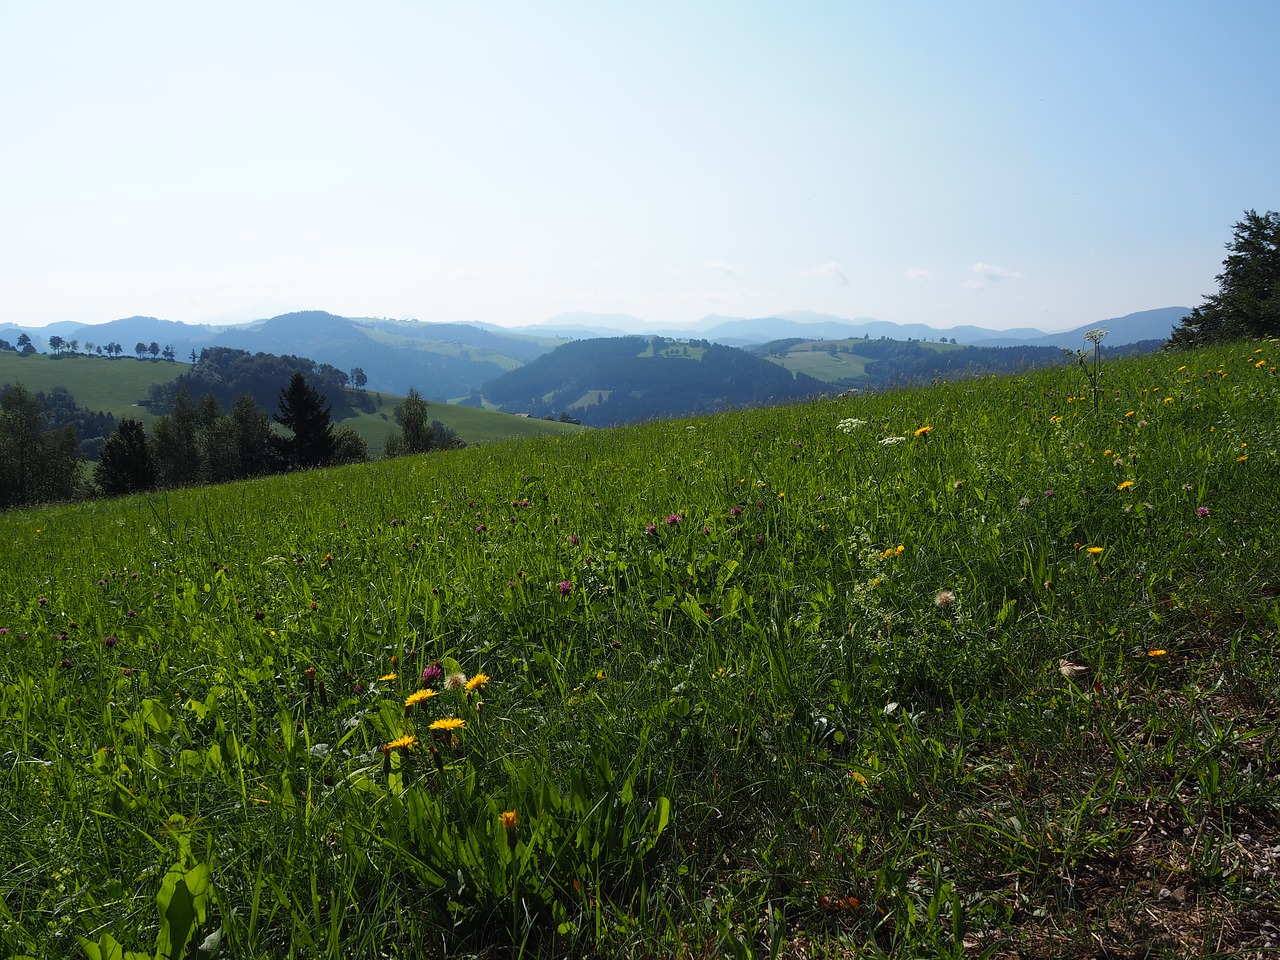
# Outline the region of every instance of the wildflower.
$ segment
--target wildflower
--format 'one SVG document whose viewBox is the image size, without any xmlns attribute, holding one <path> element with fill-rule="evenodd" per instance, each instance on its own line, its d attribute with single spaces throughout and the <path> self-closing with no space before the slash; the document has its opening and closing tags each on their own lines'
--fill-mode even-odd
<svg viewBox="0 0 1280 960">
<path fill-rule="evenodd" d="M 1242 463 L 1247 462 L 1249 456 L 1243 455 L 1236 458 L 1236 462 Z"/>
<path fill-rule="evenodd" d="M 933 429 L 931 425 L 926 425 L 918 429 L 914 432 L 914 436 L 918 438 L 921 437 L 926 437 Z"/>
<path fill-rule="evenodd" d="M 459 718 L 448 717 L 439 719 L 434 721 L 429 725 L 429 729 L 447 732 L 451 732 L 461 728 L 465 727 L 465 721 Z"/>
<path fill-rule="evenodd" d="M 1054 495 L 1054 489 L 1046 489 L 1044 492 L 1044 496 L 1047 498 L 1052 498 Z"/>
<path fill-rule="evenodd" d="M 730 517 L 736 517 L 740 515 L 742 511 L 740 507 L 735 506 L 730 509 L 729 513 Z"/>
<path fill-rule="evenodd" d="M 1117 491 L 1123 491 L 1130 488 L 1134 486 L 1134 481 L 1130 480 L 1125 480 L 1117 486 Z"/>
<path fill-rule="evenodd" d="M 1196 508 L 1196 515 L 1199 517 L 1206 517 L 1210 515 L 1211 511 L 1207 506 L 1200 506 Z"/>
<path fill-rule="evenodd" d="M 437 663 L 433 663 L 425 667 L 422 673 L 422 681 L 424 685 L 435 682 L 440 679 L 443 674 L 442 667 Z"/>
<path fill-rule="evenodd" d="M 1104 548 L 1097 546 L 1091 546 L 1087 548 L 1087 553 L 1094 555 L 1098 555 L 1104 552 Z"/>
<path fill-rule="evenodd" d="M 398 678 L 398 674 L 393 671 L 378 677 L 378 680 L 382 682 L 387 682 L 394 681 Z"/>
<path fill-rule="evenodd" d="M 955 597 L 953 591 L 945 589 L 938 592 L 934 599 L 935 605 L 941 608 L 949 606 L 955 602 Z"/>
<path fill-rule="evenodd" d="M 1090 343 L 1099 344 L 1107 335 L 1109 331 L 1099 328 L 1088 330 L 1084 335 L 1084 339 Z"/>
<path fill-rule="evenodd" d="M 881 445 L 893 445 L 901 442 L 906 438 L 901 436 L 890 436 L 882 439 L 877 442 Z"/>
<path fill-rule="evenodd" d="M 578 545 L 579 541 L 579 537 L 576 534 L 569 537 L 569 543 L 574 546 Z"/>
<path fill-rule="evenodd" d="M 105 647 L 112 648 L 118 644 L 118 638 L 113 635 L 104 636 L 103 643 Z"/>
<path fill-rule="evenodd" d="M 570 593 L 572 589 L 572 582 L 568 580 L 563 580 L 558 584 L 558 588 L 561 595 L 566 595 Z"/>
<path fill-rule="evenodd" d="M 657 535 L 657 526 L 653 523 L 649 523 L 646 527 L 645 531 L 646 535 L 655 536 Z"/>
<path fill-rule="evenodd" d="M 665 517 L 665 522 L 669 525 L 677 524 L 682 520 L 681 516 L 677 514 L 672 514 Z"/>
<path fill-rule="evenodd" d="M 438 691 L 431 689 L 422 689 L 412 693 L 405 698 L 404 705 L 407 708 L 411 708 L 423 702 L 432 697 L 437 695 Z"/>
<path fill-rule="evenodd" d="M 448 675 L 445 682 L 447 688 L 453 690 L 465 688 L 468 679 L 465 673 L 459 671 Z"/>
<path fill-rule="evenodd" d="M 465 685 L 465 690 L 469 693 L 483 686 L 489 682 L 490 678 L 487 674 L 480 672 L 475 675 L 468 680 Z"/>
<path fill-rule="evenodd" d="M 518 822 L 518 814 L 514 809 L 509 811 L 504 811 L 501 815 L 501 822 L 504 829 L 509 832 L 516 830 Z"/>
<path fill-rule="evenodd" d="M 1154 658 L 1162 657 L 1167 655 L 1167 650 L 1163 649 L 1154 649 L 1147 652 L 1148 656 Z"/>
<path fill-rule="evenodd" d="M 386 750 L 401 749 L 412 749 L 418 744 L 418 738 L 412 734 L 406 734 L 386 744 Z"/>
</svg>

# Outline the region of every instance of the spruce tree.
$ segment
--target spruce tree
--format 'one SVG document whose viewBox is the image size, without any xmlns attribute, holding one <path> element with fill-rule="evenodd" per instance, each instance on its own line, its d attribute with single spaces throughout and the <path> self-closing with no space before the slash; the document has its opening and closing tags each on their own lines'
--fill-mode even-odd
<svg viewBox="0 0 1280 960">
<path fill-rule="evenodd" d="M 318 467 L 333 461 L 335 445 L 330 413 L 331 408 L 326 405 L 324 397 L 308 385 L 302 373 L 296 371 L 280 394 L 279 413 L 273 415 L 274 420 L 292 432 L 292 437 L 279 439 L 278 446 L 288 467 L 293 469 Z"/>
</svg>

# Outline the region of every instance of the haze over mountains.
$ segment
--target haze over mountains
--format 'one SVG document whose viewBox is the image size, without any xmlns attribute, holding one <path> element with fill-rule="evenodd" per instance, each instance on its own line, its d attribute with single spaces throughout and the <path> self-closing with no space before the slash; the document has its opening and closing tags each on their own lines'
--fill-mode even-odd
<svg viewBox="0 0 1280 960">
<path fill-rule="evenodd" d="M 13 342 L 24 331 L 43 352 L 51 335 L 77 341 L 81 351 L 116 341 L 131 355 L 137 342 L 172 347 L 180 361 L 208 346 L 224 346 L 255 352 L 299 355 L 349 371 L 356 366 L 364 369 L 371 390 L 403 395 L 413 385 L 429 400 L 444 401 L 472 397 L 481 386 L 548 353 L 567 340 L 642 334 L 677 339 L 696 338 L 727 346 L 745 347 L 785 339 L 852 339 L 937 340 L 954 338 L 957 344 L 1000 347 L 1023 345 L 1080 349 L 1085 331 L 1099 327 L 1109 330 L 1108 347 L 1167 338 L 1189 307 L 1166 307 L 1098 321 L 1056 334 L 1030 328 L 1000 331 L 971 326 L 935 328 L 919 324 L 904 325 L 867 318 L 848 319 L 800 310 L 760 319 L 709 315 L 691 327 L 676 328 L 654 324 L 625 314 L 565 313 L 536 325 L 512 328 L 473 322 L 442 323 L 370 318 L 346 318 L 320 311 L 295 312 L 244 324 L 217 326 L 134 316 L 97 325 L 63 321 L 36 329 L 10 325 L 0 329 L 0 338 Z"/>
</svg>

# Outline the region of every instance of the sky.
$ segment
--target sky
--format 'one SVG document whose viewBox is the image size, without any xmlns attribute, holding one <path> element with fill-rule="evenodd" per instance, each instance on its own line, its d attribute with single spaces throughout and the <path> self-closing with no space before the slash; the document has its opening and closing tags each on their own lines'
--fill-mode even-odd
<svg viewBox="0 0 1280 960">
<path fill-rule="evenodd" d="M 1215 289 L 1232 226 L 1248 210 L 1280 210 L 1280 112 L 1275 109 L 1280 2 L 1250 2 L 802 2 L 369 2 L 0 0 L 0 324 L 99 323 L 136 314 L 190 322 L 235 323 L 305 308 L 352 316 L 529 325 L 566 312 L 631 315 L 658 326 L 687 326 L 710 314 L 757 317 L 798 310 L 909 323 L 1059 330 L 1158 306 L 1194 306 Z"/>
</svg>

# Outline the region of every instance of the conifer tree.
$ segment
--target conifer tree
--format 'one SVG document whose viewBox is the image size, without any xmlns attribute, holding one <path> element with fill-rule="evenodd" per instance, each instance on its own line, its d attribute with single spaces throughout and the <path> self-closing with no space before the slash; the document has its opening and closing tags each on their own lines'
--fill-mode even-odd
<svg viewBox="0 0 1280 960">
<path fill-rule="evenodd" d="M 308 385 L 302 373 L 296 372 L 281 392 L 278 413 L 273 415 L 274 420 L 292 432 L 293 437 L 279 439 L 277 445 L 288 468 L 311 468 L 330 463 L 334 455 L 334 442 L 330 411 L 323 396 Z"/>
</svg>

